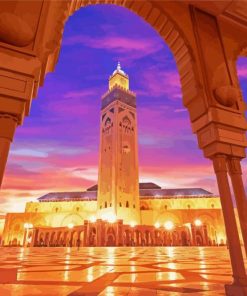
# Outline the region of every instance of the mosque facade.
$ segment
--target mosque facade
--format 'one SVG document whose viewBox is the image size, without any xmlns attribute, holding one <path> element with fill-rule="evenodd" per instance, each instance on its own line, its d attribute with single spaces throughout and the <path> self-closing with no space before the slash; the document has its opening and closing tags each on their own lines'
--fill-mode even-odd
<svg viewBox="0 0 247 296">
<path fill-rule="evenodd" d="M 100 122 L 100 144 L 98 185 L 93 186 L 82 192 L 61 192 L 49 193 L 41 197 L 35 202 L 27 202 L 24 213 L 7 213 L 2 239 L 2 246 L 20 245 L 25 246 L 115 246 L 178 246 L 217 245 L 226 243 L 224 224 L 219 197 L 201 188 L 188 188 L 164 189 L 153 183 L 139 183 L 136 98 L 136 94 L 129 90 L 129 78 L 118 63 L 117 68 L 109 78 L 109 90 L 102 96 Z"/>
</svg>

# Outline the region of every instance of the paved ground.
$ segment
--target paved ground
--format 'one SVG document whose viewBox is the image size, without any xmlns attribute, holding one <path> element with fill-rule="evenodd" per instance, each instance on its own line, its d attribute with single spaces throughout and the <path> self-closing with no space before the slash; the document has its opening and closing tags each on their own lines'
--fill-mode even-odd
<svg viewBox="0 0 247 296">
<path fill-rule="evenodd" d="M 140 295 L 144 296 L 157 295 L 176 296 L 180 295 L 197 296 L 217 296 L 224 295 L 224 283 L 231 283 L 231 272 L 228 252 L 225 247 L 144 247 L 123 248 L 80 248 L 79 252 L 76 248 L 0 248 L 0 295 L 4 296 L 35 295 L 57 296 L 64 295 L 74 296 L 115 295 Z"/>
</svg>

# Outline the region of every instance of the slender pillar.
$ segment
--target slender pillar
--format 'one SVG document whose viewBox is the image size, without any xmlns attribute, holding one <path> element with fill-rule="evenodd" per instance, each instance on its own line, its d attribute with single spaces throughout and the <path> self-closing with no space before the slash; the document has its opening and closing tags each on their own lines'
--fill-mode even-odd
<svg viewBox="0 0 247 296">
<path fill-rule="evenodd" d="M 84 233 L 84 237 L 83 246 L 88 246 L 89 233 L 88 228 L 89 225 L 88 220 L 84 220 L 84 231 L 83 229 Z"/>
<path fill-rule="evenodd" d="M 234 193 L 237 206 L 238 213 L 240 224 L 245 250 L 246 256 L 247 254 L 247 200 L 243 182 L 242 177 L 242 171 L 241 167 L 240 158 L 228 158 L 228 169 L 230 176 Z"/>
<path fill-rule="evenodd" d="M 208 232 L 207 225 L 203 225 L 202 231 L 203 229 L 203 235 L 205 243 L 206 246 L 210 245 L 209 244 Z"/>
<path fill-rule="evenodd" d="M 14 134 L 17 124 L 17 118 L 14 116 L 7 114 L 1 114 L 0 112 L 0 187 L 1 187 L 5 169 L 6 164 L 10 147 L 10 145 L 13 139 Z"/>
<path fill-rule="evenodd" d="M 227 174 L 226 157 L 223 155 L 217 155 L 212 158 L 213 162 L 214 169 L 216 174 L 219 191 L 225 224 L 227 239 L 228 239 L 229 249 L 230 256 L 233 274 L 233 285 L 226 285 L 226 291 L 227 295 L 236 296 L 246 296 L 247 281 L 244 263 L 238 233 L 231 195 Z"/>
</svg>

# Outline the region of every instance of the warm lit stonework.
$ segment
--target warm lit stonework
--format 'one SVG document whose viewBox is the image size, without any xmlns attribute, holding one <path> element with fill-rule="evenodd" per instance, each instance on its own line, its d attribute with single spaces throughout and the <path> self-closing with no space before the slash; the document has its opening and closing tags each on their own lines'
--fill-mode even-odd
<svg viewBox="0 0 247 296">
<path fill-rule="evenodd" d="M 91 248 L 84 247 L 79 249 L 75 248 L 0 248 L 1 267 L 0 272 L 0 295 L 17 295 L 34 296 L 38 295 L 61 296 L 89 296 L 93 295 L 106 296 L 135 296 L 139 295 L 146 296 L 224 296 L 224 283 L 230 283 L 232 279 L 230 263 L 226 247 L 219 247 L 215 248 L 203 247 L 199 248 L 195 247 L 157 247 L 149 248 L 145 247 Z"/>
<path fill-rule="evenodd" d="M 119 64 L 109 80 L 109 90 L 102 98 L 102 104 L 100 120 L 100 150 L 99 173 L 99 186 L 95 185 L 84 192 L 50 193 L 39 198 L 37 202 L 27 202 L 25 213 L 7 214 L 3 236 L 2 245 L 43 246 L 183 246 L 195 246 L 222 245 L 226 243 L 223 219 L 219 197 L 215 196 L 206 190 L 199 188 L 164 189 L 153 183 L 139 183 L 138 178 L 137 125 L 136 116 L 136 95 L 129 90 L 129 78 Z"/>
<path fill-rule="evenodd" d="M 109 91 L 102 97 L 101 106 L 100 139 L 100 152 L 97 206 L 97 217 L 101 219 L 122 219 L 124 223 L 131 223 L 140 224 L 140 213 L 138 179 L 137 123 L 136 114 L 136 97 L 134 93 L 129 90 L 129 80 L 128 76 L 121 68 L 119 62 L 117 68 L 113 73 L 109 80 Z"/>
<path fill-rule="evenodd" d="M 241 91 L 236 69 L 236 61 L 240 56 L 247 57 L 247 8 L 246 1 L 196 1 L 112 0 L 54 0 L 20 1 L 14 0 L 0 2 L 0 175 L 0 186 L 2 183 L 10 146 L 14 138 L 16 127 L 23 124 L 25 118 L 30 112 L 32 101 L 37 95 L 39 87 L 44 84 L 47 73 L 54 71 L 59 55 L 65 23 L 76 11 L 88 5 L 111 4 L 122 6 L 135 13 L 146 21 L 168 45 L 175 59 L 181 82 L 183 105 L 187 108 L 190 118 L 192 130 L 197 136 L 199 148 L 203 151 L 204 156 L 212 161 L 214 172 L 216 176 L 230 256 L 233 282 L 225 286 L 226 296 L 247 296 L 247 279 L 244 258 L 240 243 L 240 236 L 243 237 L 245 256 L 247 252 L 247 200 L 242 175 L 241 160 L 246 157 L 245 150 L 247 146 L 246 136 L 247 124 L 245 115 L 246 107 Z M 75 201 L 69 201 L 51 202 L 51 195 L 57 200 L 66 199 L 66 193 L 61 199 L 58 194 L 51 194 L 46 201 L 28 204 L 24 214 L 7 214 L 5 229 L 3 234 L 4 244 L 32 244 L 36 239 L 33 230 L 39 231 L 38 238 L 43 233 L 42 241 L 48 243 L 56 236 L 51 233 L 51 227 L 67 227 L 72 236 L 75 231 L 75 225 L 81 225 L 83 230 L 85 220 L 94 221 L 103 214 L 103 204 L 98 217 L 96 202 L 88 200 L 87 196 L 91 193 L 75 193 Z M 170 193 L 157 200 L 168 208 L 159 208 L 154 197 L 143 198 L 140 190 L 140 217 L 133 209 L 127 208 L 126 212 L 132 213 L 136 219 L 140 219 L 140 225 L 152 225 L 157 230 L 164 221 L 159 221 L 158 217 L 164 219 L 170 215 L 175 218 L 165 222 L 171 232 L 188 223 L 193 223 L 194 219 L 201 220 L 202 224 L 197 222 L 198 227 L 208 224 L 205 232 L 213 243 L 215 227 L 217 239 L 224 239 L 224 233 L 217 229 L 223 227 L 219 206 L 211 202 L 214 198 L 190 198 L 191 202 L 197 200 L 196 205 L 187 206 L 188 195 L 184 194 L 179 199 Z M 112 185 L 103 198 L 102 202 L 112 203 L 110 232 L 113 239 L 115 214 L 121 213 L 116 207 L 121 195 L 115 192 L 116 188 Z M 110 84 L 110 92 L 115 90 L 114 83 L 128 92 L 128 82 L 116 76 Z M 139 199 L 133 195 L 134 189 L 121 197 L 124 201 L 126 197 Z M 234 199 L 240 223 L 239 230 L 232 200 Z M 225 265 L 224 257 L 216 266 Z M 207 219 L 200 218 L 200 211 L 206 215 Z M 147 210 L 141 209 L 143 204 L 148 205 Z M 210 295 L 221 295 L 214 291 Z M 207 262 L 211 261 L 213 256 L 209 256 Z M 4 270 L 5 279 L 9 274 Z M 127 221 L 134 227 L 135 221 L 131 222 Z M 64 244 L 66 229 L 63 239 Z"/>
</svg>

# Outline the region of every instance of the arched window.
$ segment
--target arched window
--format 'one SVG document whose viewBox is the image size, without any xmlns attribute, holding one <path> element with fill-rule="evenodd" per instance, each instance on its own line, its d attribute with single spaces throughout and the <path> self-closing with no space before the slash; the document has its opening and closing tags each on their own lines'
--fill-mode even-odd
<svg viewBox="0 0 247 296">
<path fill-rule="evenodd" d="M 164 207 L 166 211 L 168 207 L 168 206 L 166 204 Z"/>
<path fill-rule="evenodd" d="M 187 207 L 189 209 L 192 207 L 188 204 Z"/>
<path fill-rule="evenodd" d="M 76 211 L 79 212 L 80 208 L 78 207 L 77 206 Z"/>
<path fill-rule="evenodd" d="M 105 202 L 105 208 L 107 208 L 107 202 Z"/>
<path fill-rule="evenodd" d="M 214 208 L 214 204 L 212 202 L 211 207 L 212 208 Z"/>
<path fill-rule="evenodd" d="M 120 207 L 122 207 L 122 203 L 120 201 L 119 206 Z"/>
<path fill-rule="evenodd" d="M 135 208 L 135 204 L 133 204 L 133 208 Z"/>
<path fill-rule="evenodd" d="M 129 202 L 127 200 L 126 204 L 126 208 L 129 208 Z"/>
<path fill-rule="evenodd" d="M 38 208 L 35 208 L 35 212 L 38 212 Z"/>
<path fill-rule="evenodd" d="M 56 207 L 55 212 L 57 213 L 59 209 L 57 208 L 59 207 Z"/>
<path fill-rule="evenodd" d="M 112 203 L 111 202 L 109 206 L 112 207 Z"/>
<path fill-rule="evenodd" d="M 105 122 L 105 126 L 107 127 L 111 125 L 111 119 L 108 117 Z"/>
</svg>

